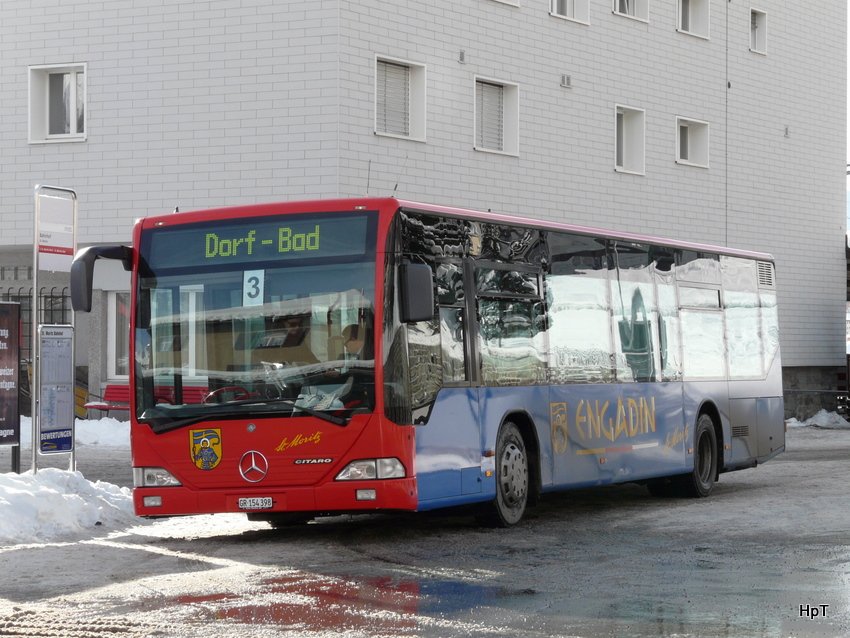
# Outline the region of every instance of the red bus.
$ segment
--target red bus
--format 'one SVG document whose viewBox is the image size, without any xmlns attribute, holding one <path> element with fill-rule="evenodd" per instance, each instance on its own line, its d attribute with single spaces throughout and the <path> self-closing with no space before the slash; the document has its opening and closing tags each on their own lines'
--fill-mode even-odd
<svg viewBox="0 0 850 638">
<path fill-rule="evenodd" d="M 721 473 L 755 466 L 784 450 L 784 427 L 774 261 L 768 254 L 383 198 L 311 201 L 235 207 L 143 218 L 135 226 L 132 246 L 95 246 L 80 250 L 72 267 L 72 302 L 75 310 L 91 310 L 93 263 L 99 258 L 121 259 L 132 274 L 130 409 L 135 512 L 146 517 L 237 511 L 279 525 L 309 520 L 319 514 L 384 510 L 423 510 L 478 503 L 495 524 L 513 525 L 544 492 L 624 482 L 645 483 L 653 494 L 676 492 L 707 497 Z"/>
</svg>

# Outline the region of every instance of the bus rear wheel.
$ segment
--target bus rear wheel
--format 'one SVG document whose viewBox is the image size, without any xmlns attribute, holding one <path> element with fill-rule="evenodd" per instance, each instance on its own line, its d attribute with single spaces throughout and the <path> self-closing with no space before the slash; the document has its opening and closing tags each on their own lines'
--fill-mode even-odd
<svg viewBox="0 0 850 638">
<path fill-rule="evenodd" d="M 507 420 L 501 427 L 497 440 L 496 453 L 496 497 L 493 502 L 490 522 L 498 526 L 505 527 L 514 525 L 522 519 L 528 503 L 529 495 L 529 460 L 522 436 L 517 426 Z"/>
<path fill-rule="evenodd" d="M 686 494 L 692 497 L 701 498 L 709 496 L 714 486 L 718 463 L 718 443 L 712 418 L 706 414 L 701 414 L 697 421 L 694 442 L 694 467 L 692 472 L 682 478 L 682 486 Z"/>
</svg>

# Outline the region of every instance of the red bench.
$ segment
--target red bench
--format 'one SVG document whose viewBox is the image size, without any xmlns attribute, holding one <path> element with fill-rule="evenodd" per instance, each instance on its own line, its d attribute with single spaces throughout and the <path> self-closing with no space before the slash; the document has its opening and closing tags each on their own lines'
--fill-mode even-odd
<svg viewBox="0 0 850 638">
<path fill-rule="evenodd" d="M 102 398 L 92 394 L 94 399 L 84 404 L 85 409 L 103 411 L 108 415 L 110 411 L 129 411 L 130 393 L 129 385 L 117 384 L 106 384 Z M 208 388 L 199 386 L 183 386 L 183 402 L 188 403 L 201 403 L 209 392 Z M 156 398 L 158 403 L 174 403 L 174 386 L 157 387 Z"/>
<path fill-rule="evenodd" d="M 85 403 L 84 406 L 87 410 L 97 410 L 106 412 L 107 416 L 110 411 L 129 411 L 129 404 L 130 392 L 129 385 L 124 385 L 108 384 L 105 388 L 102 398 L 95 395 L 95 400 Z"/>
</svg>

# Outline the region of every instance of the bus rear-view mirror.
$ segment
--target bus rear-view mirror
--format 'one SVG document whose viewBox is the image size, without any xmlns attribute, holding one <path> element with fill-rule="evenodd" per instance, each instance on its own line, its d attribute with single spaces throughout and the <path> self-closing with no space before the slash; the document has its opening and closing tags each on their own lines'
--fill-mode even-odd
<svg viewBox="0 0 850 638">
<path fill-rule="evenodd" d="M 426 264 L 405 263 L 399 267 L 400 296 L 400 313 L 402 322 L 408 323 L 431 320 L 434 315 L 434 298 L 432 269 Z"/>
<path fill-rule="evenodd" d="M 121 260 L 125 270 L 130 271 L 132 267 L 132 249 L 122 245 L 112 245 L 110 246 L 91 246 L 78 251 L 71 265 L 70 282 L 72 307 L 74 311 L 90 312 L 92 304 L 92 295 L 94 262 L 100 258 Z"/>
</svg>

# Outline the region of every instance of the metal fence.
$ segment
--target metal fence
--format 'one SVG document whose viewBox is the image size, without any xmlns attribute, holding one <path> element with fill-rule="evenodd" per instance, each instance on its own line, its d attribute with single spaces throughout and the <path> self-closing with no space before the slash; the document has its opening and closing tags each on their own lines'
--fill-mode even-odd
<svg viewBox="0 0 850 638">
<path fill-rule="evenodd" d="M 40 324 L 69 324 L 71 320 L 71 308 L 69 291 L 67 287 L 43 287 L 39 288 L 38 305 L 38 316 Z M 21 312 L 21 360 L 30 361 L 32 357 L 32 309 L 33 287 L 18 287 L 0 291 L 0 300 L 20 303 Z"/>
</svg>

